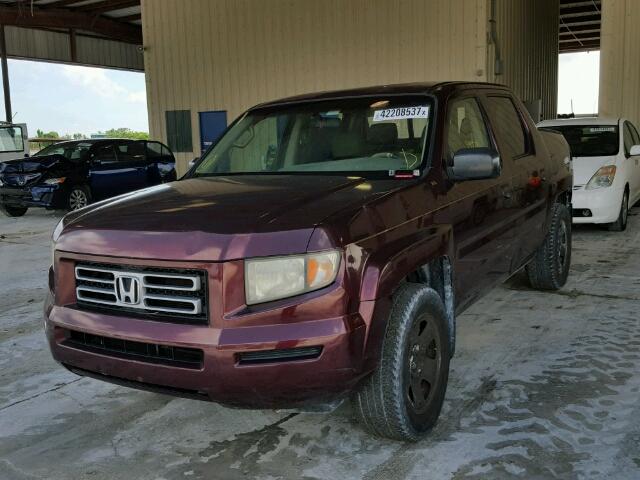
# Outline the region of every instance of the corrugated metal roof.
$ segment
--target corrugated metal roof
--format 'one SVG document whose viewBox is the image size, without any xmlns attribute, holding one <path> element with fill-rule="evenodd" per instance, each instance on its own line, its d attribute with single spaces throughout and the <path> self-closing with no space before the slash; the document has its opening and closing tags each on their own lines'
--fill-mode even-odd
<svg viewBox="0 0 640 480">
<path fill-rule="evenodd" d="M 561 0 L 560 5 L 559 46 L 560 53 L 595 50 L 600 49 L 601 2 L 601 0 L 585 0 L 581 1 L 571 0 Z"/>
</svg>

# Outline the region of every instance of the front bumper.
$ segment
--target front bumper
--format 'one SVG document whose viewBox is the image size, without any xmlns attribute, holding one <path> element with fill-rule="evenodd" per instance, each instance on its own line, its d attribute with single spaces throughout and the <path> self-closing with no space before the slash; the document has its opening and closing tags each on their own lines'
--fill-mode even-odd
<svg viewBox="0 0 640 480">
<path fill-rule="evenodd" d="M 22 188 L 10 187 L 0 187 L 0 203 L 12 206 L 27 207 L 64 208 L 66 201 L 66 197 L 63 189 L 58 185 L 37 185 Z"/>
<path fill-rule="evenodd" d="M 54 301 L 50 294 L 45 306 L 45 327 L 50 348 L 54 359 L 76 373 L 143 389 L 218 402 L 230 406 L 252 408 L 288 408 L 330 402 L 345 395 L 370 371 L 370 362 L 364 362 L 365 337 L 373 312 L 370 305 L 363 306 L 360 312 L 347 315 L 328 315 L 322 307 L 310 310 L 285 308 L 262 313 L 272 318 L 271 322 L 244 322 L 212 314 L 209 325 L 178 324 L 84 310 L 70 303 Z M 68 341 L 70 331 L 127 341 L 197 350 L 202 351 L 202 361 L 198 369 L 153 363 L 143 359 L 122 358 L 106 352 L 88 351 L 76 347 Z M 313 358 L 247 364 L 241 361 L 242 353 L 305 348 L 321 347 L 320 355 Z M 221 298 L 216 280 L 220 273 L 215 267 L 209 272 L 210 298 Z M 342 294 L 342 287 L 338 286 L 324 295 L 328 297 L 326 304 L 333 308 Z M 67 284 L 65 292 L 57 292 L 57 298 L 73 295 Z M 310 301 L 319 304 L 324 298 L 320 295 Z M 315 310 L 321 313 L 314 317 L 308 314 Z"/>
<path fill-rule="evenodd" d="M 619 216 L 624 188 L 614 188 L 610 187 L 592 190 L 586 190 L 583 188 L 573 191 L 572 199 L 574 215 L 573 218 L 573 223 L 578 224 L 603 224 L 615 222 Z M 580 212 L 586 209 L 590 210 L 592 216 L 576 216 L 575 212 Z"/>
</svg>

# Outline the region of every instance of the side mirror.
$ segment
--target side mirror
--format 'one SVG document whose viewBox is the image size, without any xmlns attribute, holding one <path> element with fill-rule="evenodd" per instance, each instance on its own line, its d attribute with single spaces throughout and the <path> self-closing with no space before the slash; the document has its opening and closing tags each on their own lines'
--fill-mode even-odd
<svg viewBox="0 0 640 480">
<path fill-rule="evenodd" d="M 30 154 L 29 153 L 25 153 L 24 156 L 25 158 L 29 158 L 30 156 Z"/>
<path fill-rule="evenodd" d="M 188 169 L 191 169 L 199 159 L 199 157 L 195 157 L 195 158 L 189 161 L 188 164 Z"/>
<path fill-rule="evenodd" d="M 501 173 L 501 160 L 498 152 L 490 148 L 473 148 L 469 149 L 460 149 L 454 154 L 453 165 L 450 169 L 451 180 L 458 181 L 497 178 Z"/>
<path fill-rule="evenodd" d="M 640 156 L 640 145 L 635 145 L 631 147 L 630 152 L 630 156 Z"/>
</svg>

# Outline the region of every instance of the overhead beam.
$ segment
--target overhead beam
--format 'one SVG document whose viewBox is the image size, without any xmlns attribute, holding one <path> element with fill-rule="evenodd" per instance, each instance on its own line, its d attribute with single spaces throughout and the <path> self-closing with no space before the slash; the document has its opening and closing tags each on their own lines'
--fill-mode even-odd
<svg viewBox="0 0 640 480">
<path fill-rule="evenodd" d="M 134 21 L 141 20 L 142 17 L 141 13 L 137 13 L 139 14 L 125 15 L 127 16 L 111 17 L 112 18 L 120 22 L 129 22 Z"/>
<path fill-rule="evenodd" d="M 41 8 L 34 6 L 33 10 L 29 9 L 21 9 L 3 4 L 0 8 L 0 24 L 29 28 L 57 28 L 66 30 L 73 29 L 88 31 L 111 39 L 139 45 L 142 45 L 142 32 L 139 26 L 118 21 L 111 18 L 73 10 Z"/>
<path fill-rule="evenodd" d="M 74 10 L 83 11 L 94 13 L 103 13 L 130 7 L 140 5 L 140 0 L 105 0 L 100 2 L 89 4 L 74 8 Z"/>
<path fill-rule="evenodd" d="M 78 3 L 82 0 L 56 0 L 58 1 L 51 2 L 44 5 L 38 5 L 42 8 L 59 8 Z"/>
</svg>

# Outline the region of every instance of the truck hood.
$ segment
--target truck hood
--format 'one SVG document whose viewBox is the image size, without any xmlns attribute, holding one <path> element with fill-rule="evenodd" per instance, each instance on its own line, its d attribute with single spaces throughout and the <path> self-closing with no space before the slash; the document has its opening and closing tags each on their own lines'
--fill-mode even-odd
<svg viewBox="0 0 640 480">
<path fill-rule="evenodd" d="M 66 161 L 65 157 L 61 155 L 48 155 L 46 156 L 30 157 L 26 158 L 0 162 L 0 174 L 23 173 L 41 173 L 62 162 Z"/>
<path fill-rule="evenodd" d="M 364 179 L 355 177 L 286 175 L 240 175 L 235 176 L 188 179 L 142 190 L 111 199 L 70 214 L 64 219 L 64 228 L 57 242 L 57 249 L 71 252 L 137 258 L 149 258 L 169 260 L 219 261 L 258 256 L 279 255 L 305 252 L 314 228 L 327 218 L 340 211 L 360 208 L 371 199 L 398 186 L 398 182 L 368 182 Z"/>
<path fill-rule="evenodd" d="M 598 156 L 596 157 L 574 157 L 572 164 L 573 168 L 574 184 L 576 186 L 586 185 L 593 176 L 598 170 L 600 168 L 607 165 L 616 165 L 616 156 Z"/>
</svg>

